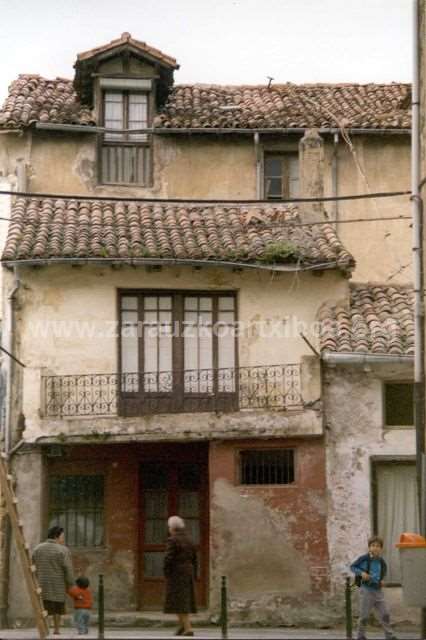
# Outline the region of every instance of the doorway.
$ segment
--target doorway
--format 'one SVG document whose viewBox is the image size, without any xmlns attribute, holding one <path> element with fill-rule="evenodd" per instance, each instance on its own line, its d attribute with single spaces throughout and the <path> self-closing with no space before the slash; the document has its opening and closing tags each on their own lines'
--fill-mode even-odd
<svg viewBox="0 0 426 640">
<path fill-rule="evenodd" d="M 197 605 L 205 608 L 207 597 L 208 549 L 208 493 L 207 448 L 188 445 L 170 445 L 162 447 L 161 453 L 155 454 L 141 464 L 140 473 L 140 608 L 145 609 L 157 610 L 163 607 L 165 584 L 163 574 L 163 566 L 167 537 L 167 519 L 173 515 L 178 515 L 185 520 L 187 532 L 196 547 L 198 562 L 198 570 L 196 578 Z"/>
</svg>

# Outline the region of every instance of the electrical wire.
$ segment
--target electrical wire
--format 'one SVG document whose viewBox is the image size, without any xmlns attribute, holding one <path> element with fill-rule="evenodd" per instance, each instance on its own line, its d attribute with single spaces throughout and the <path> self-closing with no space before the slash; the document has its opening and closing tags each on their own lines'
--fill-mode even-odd
<svg viewBox="0 0 426 640">
<path fill-rule="evenodd" d="M 299 227 L 308 227 L 320 225 L 343 224 L 363 222 L 375 222 L 401 220 L 411 220 L 411 216 L 400 215 L 396 216 L 369 218 L 360 218 L 347 220 L 327 219 L 320 221 L 316 221 L 301 223 L 289 221 L 284 221 L 280 223 L 268 223 L 256 222 L 256 226 L 262 230 L 287 227 L 292 229 Z M 186 228 L 181 225 L 162 224 L 160 229 L 176 229 L 186 231 Z M 60 223 L 53 221 L 39 223 L 39 227 L 45 228 L 53 225 L 56 227 Z M 156 225 L 156 221 L 152 221 L 143 224 L 144 228 L 155 229 Z M 89 224 L 92 228 L 98 226 L 105 226 L 105 222 L 93 223 Z M 76 224 L 74 221 L 64 220 L 60 224 Z M 0 221 L 12 221 L 12 218 L 0 217 Z M 192 230 L 196 228 L 191 225 Z M 115 224 L 108 226 L 116 226 Z"/>
<path fill-rule="evenodd" d="M 153 198 L 110 196 L 76 195 L 48 193 L 39 193 L 22 191 L 0 190 L 0 195 L 9 195 L 27 198 L 47 198 L 61 200 L 132 202 L 163 203 L 190 204 L 210 204 L 267 205 L 271 207 L 283 204 L 303 202 L 326 202 L 380 198 L 398 197 L 411 194 L 410 190 L 403 191 L 381 192 L 365 194 L 359 194 L 343 196 L 331 196 L 312 198 L 296 198 L 280 199 L 279 201 L 271 200 L 249 199 L 205 199 L 171 198 Z"/>
</svg>

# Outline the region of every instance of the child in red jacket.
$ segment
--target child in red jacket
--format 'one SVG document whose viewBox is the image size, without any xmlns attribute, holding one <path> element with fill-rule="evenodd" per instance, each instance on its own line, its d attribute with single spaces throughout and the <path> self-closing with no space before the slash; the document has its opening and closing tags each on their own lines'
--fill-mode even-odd
<svg viewBox="0 0 426 640">
<path fill-rule="evenodd" d="M 72 598 L 74 602 L 74 621 L 77 628 L 78 634 L 88 634 L 88 630 L 90 619 L 90 613 L 93 603 L 93 599 L 91 591 L 89 588 L 90 583 L 87 577 L 78 577 L 76 580 L 76 586 L 71 587 L 68 591 L 68 593 Z"/>
</svg>

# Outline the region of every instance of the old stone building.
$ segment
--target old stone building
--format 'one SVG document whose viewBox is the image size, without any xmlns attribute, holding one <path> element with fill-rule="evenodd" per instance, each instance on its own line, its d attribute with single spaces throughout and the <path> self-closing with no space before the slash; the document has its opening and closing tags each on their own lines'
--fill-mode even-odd
<svg viewBox="0 0 426 640">
<path fill-rule="evenodd" d="M 185 518 L 199 552 L 198 599 L 211 614 L 217 612 L 220 576 L 228 576 L 232 614 L 236 620 L 297 624 L 329 620 L 340 613 L 342 572 L 378 521 L 369 517 L 373 496 L 369 463 L 381 457 L 383 462 L 413 453 L 412 431 L 386 427 L 381 415 L 382 385 L 389 386 L 388 403 L 408 391 L 411 380 L 412 329 L 408 284 L 411 276 L 409 205 L 405 197 L 320 203 L 284 203 L 291 198 L 407 190 L 409 181 L 409 87 L 405 85 L 301 85 L 243 86 L 173 85 L 176 60 L 125 33 L 117 40 L 77 56 L 74 81 L 22 75 L 13 83 L 0 115 L 0 183 L 25 194 L 1 202 L 10 222 L 3 252 L 3 343 L 26 367 L 5 359 L 7 386 L 3 415 L 3 440 L 11 455 L 25 529 L 30 545 L 39 542 L 50 522 L 64 525 L 77 568 L 95 581 L 98 573 L 105 574 L 108 611 L 160 610 L 163 594 L 162 565 L 167 517 L 177 512 Z M 12 548 L 9 584 L 10 618 L 27 618 L 30 613 Z M 348 523 L 359 518 L 345 550 Z M 350 275 L 356 280 L 381 284 L 349 285 Z"/>
</svg>

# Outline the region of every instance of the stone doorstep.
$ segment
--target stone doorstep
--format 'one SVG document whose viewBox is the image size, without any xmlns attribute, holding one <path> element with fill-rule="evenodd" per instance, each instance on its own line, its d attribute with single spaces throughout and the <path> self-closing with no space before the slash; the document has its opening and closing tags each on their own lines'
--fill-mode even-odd
<svg viewBox="0 0 426 640">
<path fill-rule="evenodd" d="M 119 611 L 117 612 L 105 612 L 105 627 L 109 628 L 144 627 L 158 628 L 167 627 L 176 627 L 176 616 L 173 614 L 167 614 L 157 611 L 135 611 L 125 612 Z M 217 616 L 211 614 L 209 611 L 205 610 L 195 614 L 191 614 L 191 620 L 194 627 L 217 627 Z M 73 618 L 72 614 L 68 614 L 63 617 L 63 626 L 73 626 Z M 97 625 L 98 621 L 97 611 L 95 609 L 91 616 L 91 625 Z"/>
</svg>

